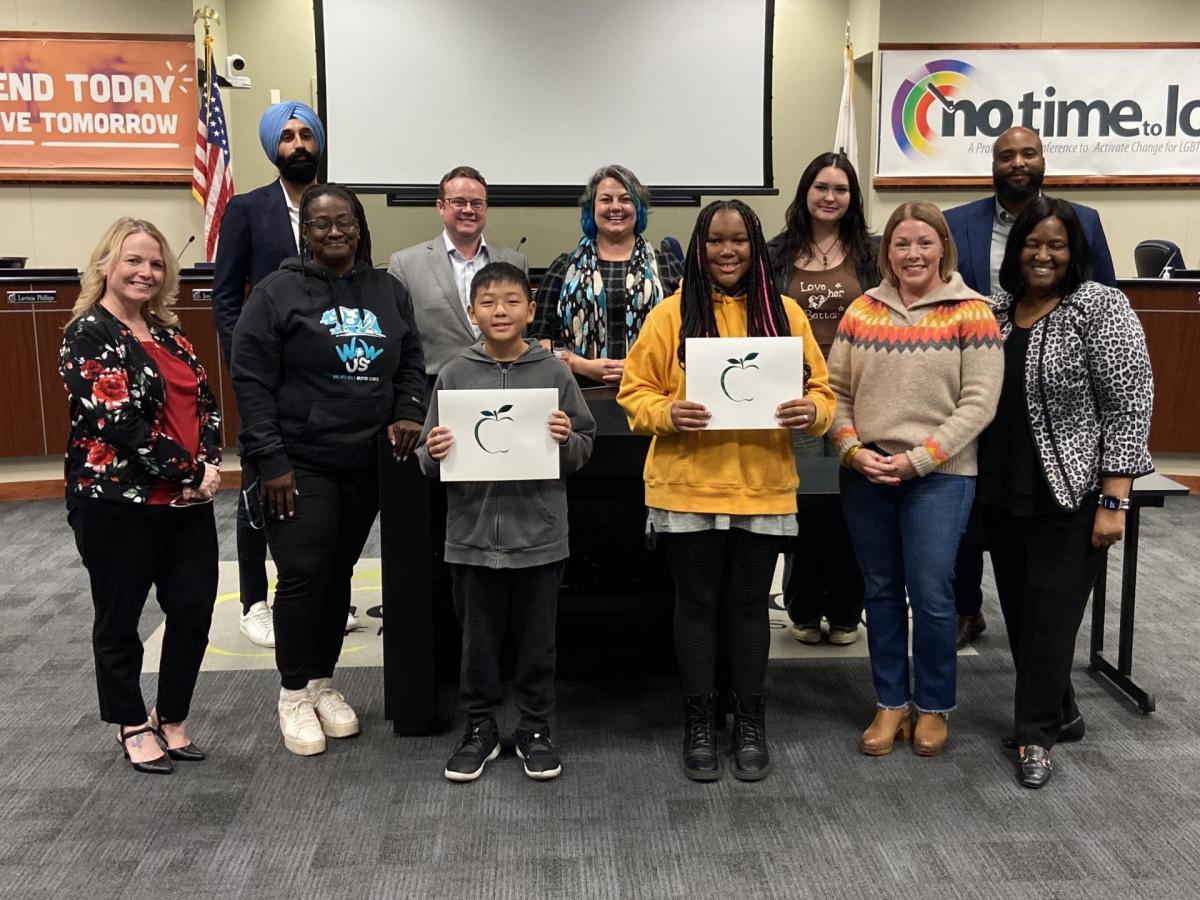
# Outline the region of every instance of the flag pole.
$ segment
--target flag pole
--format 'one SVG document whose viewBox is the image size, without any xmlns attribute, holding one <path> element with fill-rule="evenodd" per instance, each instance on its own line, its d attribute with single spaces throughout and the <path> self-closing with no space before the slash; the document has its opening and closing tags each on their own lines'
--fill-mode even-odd
<svg viewBox="0 0 1200 900">
<path fill-rule="evenodd" d="M 206 88 L 205 99 L 206 127 L 211 124 L 211 90 L 212 82 L 211 71 L 214 41 L 210 29 L 210 24 L 215 21 L 218 25 L 220 21 L 219 13 L 212 6 L 204 6 L 194 12 L 193 24 L 202 19 L 204 32 L 203 44 L 204 48 L 204 63 Z"/>
</svg>

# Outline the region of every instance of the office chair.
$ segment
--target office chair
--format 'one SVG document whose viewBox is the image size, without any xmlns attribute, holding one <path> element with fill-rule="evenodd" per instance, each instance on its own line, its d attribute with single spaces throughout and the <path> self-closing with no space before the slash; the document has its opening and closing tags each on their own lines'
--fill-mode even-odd
<svg viewBox="0 0 1200 900">
<path fill-rule="evenodd" d="M 1142 240 L 1135 248 L 1134 253 L 1137 278 L 1161 278 L 1166 269 L 1186 268 L 1179 246 L 1170 240 L 1160 239 Z"/>
</svg>

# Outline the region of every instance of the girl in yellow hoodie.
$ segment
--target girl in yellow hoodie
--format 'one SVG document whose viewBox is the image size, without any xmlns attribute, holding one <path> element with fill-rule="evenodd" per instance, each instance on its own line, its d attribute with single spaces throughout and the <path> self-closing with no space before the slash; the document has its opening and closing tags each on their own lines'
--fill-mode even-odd
<svg viewBox="0 0 1200 900">
<path fill-rule="evenodd" d="M 824 361 L 802 309 L 774 287 L 762 227 L 753 211 L 738 200 L 714 201 L 701 212 L 687 250 L 681 290 L 652 309 L 626 361 L 618 397 L 633 431 L 654 435 L 644 468 L 649 525 L 660 536 L 676 586 L 674 640 L 685 701 L 684 770 L 692 780 L 711 781 L 721 777 L 715 741 L 717 634 L 722 608 L 728 621 L 728 649 L 735 718 L 732 740 L 733 773 L 739 780 L 756 781 L 769 774 L 770 758 L 765 737 L 763 686 L 769 647 L 768 603 L 770 582 L 785 538 L 796 536 L 796 476 L 789 430 L 794 428 L 819 437 L 830 428 L 835 404 Z M 804 358 L 796 382 L 804 384 L 804 395 L 778 406 L 778 430 L 705 431 L 711 414 L 700 404 L 685 400 L 684 341 L 691 337 L 790 336 L 804 337 Z"/>
</svg>

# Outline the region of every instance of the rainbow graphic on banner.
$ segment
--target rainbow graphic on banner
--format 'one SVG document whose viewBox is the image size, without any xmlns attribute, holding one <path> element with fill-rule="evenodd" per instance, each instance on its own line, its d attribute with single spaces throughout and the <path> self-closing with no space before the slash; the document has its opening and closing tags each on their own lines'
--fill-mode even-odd
<svg viewBox="0 0 1200 900">
<path fill-rule="evenodd" d="M 939 102 L 946 109 L 950 109 L 954 98 L 970 86 L 974 68 L 966 62 L 952 59 L 931 60 L 915 71 L 900 85 L 892 104 L 891 121 L 893 134 L 899 148 L 908 156 L 914 158 L 919 154 L 930 156 L 937 154 L 936 135 L 928 123 L 929 106 Z"/>
</svg>

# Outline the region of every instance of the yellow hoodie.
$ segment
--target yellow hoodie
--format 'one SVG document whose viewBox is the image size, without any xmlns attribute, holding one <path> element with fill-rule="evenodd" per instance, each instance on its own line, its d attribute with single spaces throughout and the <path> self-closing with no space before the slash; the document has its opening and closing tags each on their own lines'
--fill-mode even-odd
<svg viewBox="0 0 1200 900">
<path fill-rule="evenodd" d="M 678 432 L 671 422 L 670 408 L 673 401 L 686 399 L 685 374 L 677 359 L 682 300 L 678 292 L 652 308 L 627 358 L 617 398 L 633 431 L 653 435 L 644 470 L 646 506 L 675 511 L 740 515 L 786 514 L 796 512 L 795 492 L 798 484 L 788 429 Z M 805 364 L 809 370 L 806 395 L 816 406 L 816 420 L 805 433 L 821 436 L 831 425 L 835 403 L 825 363 L 802 309 L 790 298 L 783 298 L 792 336 L 803 337 Z M 746 336 L 747 324 L 744 299 L 713 293 L 712 302 L 720 336 Z"/>
</svg>

